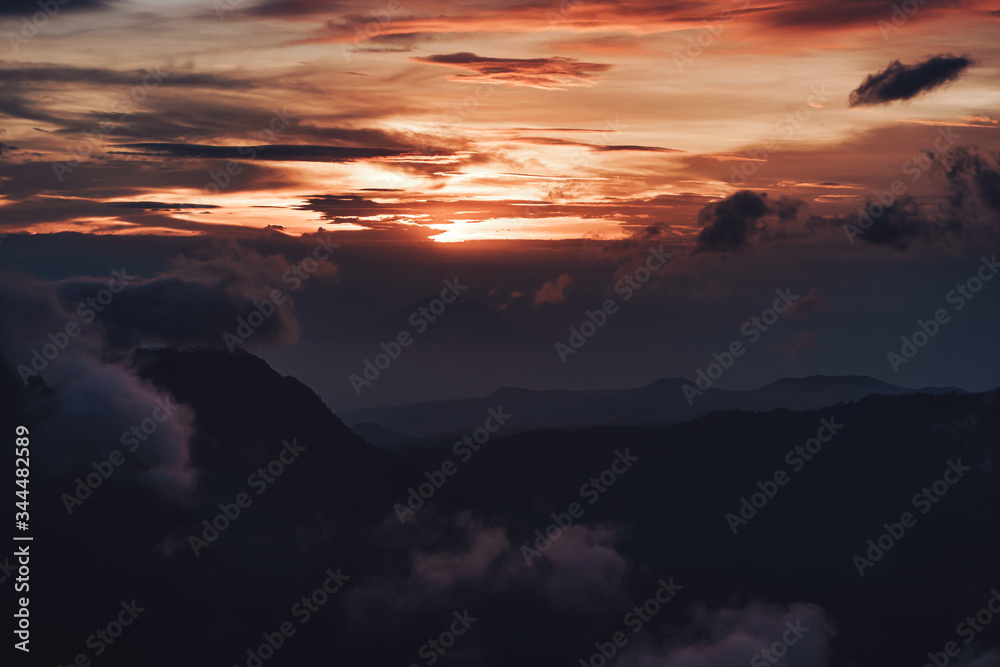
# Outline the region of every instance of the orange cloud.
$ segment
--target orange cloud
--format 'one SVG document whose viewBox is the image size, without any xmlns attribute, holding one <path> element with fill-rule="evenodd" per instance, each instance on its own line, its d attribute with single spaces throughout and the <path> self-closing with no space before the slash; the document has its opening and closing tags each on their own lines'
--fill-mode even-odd
<svg viewBox="0 0 1000 667">
<path fill-rule="evenodd" d="M 470 83 L 482 83 L 526 86 L 545 89 L 555 89 L 567 86 L 591 85 L 590 81 L 596 74 L 610 69 L 611 65 L 606 64 L 581 62 L 573 58 L 555 57 L 526 59 L 482 57 L 469 52 L 410 58 L 417 62 L 449 66 L 466 70 L 474 73 L 450 76 L 448 80 Z"/>
</svg>

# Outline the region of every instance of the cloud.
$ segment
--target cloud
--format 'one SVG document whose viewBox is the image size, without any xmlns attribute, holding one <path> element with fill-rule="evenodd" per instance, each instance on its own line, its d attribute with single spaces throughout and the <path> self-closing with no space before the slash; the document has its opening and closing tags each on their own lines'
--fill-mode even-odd
<svg viewBox="0 0 1000 667">
<path fill-rule="evenodd" d="M 983 204 L 993 214 L 995 222 L 1000 222 L 1000 154 L 990 152 L 972 147 L 961 146 L 954 149 L 943 160 L 949 187 L 949 204 L 956 213 L 968 215 L 977 204 Z"/>
<path fill-rule="evenodd" d="M 564 531 L 545 554 L 549 567 L 541 582 L 542 589 L 555 608 L 566 610 L 600 610 L 624 599 L 624 580 L 627 569 L 625 558 L 613 547 L 619 536 L 615 530 L 605 527 L 572 526 Z"/>
<path fill-rule="evenodd" d="M 602 526 L 571 526 L 528 568 L 520 550 L 520 542 L 512 539 L 505 526 L 487 520 L 466 509 L 446 517 L 426 508 L 401 529 L 395 514 L 389 516 L 376 537 L 382 551 L 401 555 L 410 563 L 395 575 L 372 577 L 358 583 L 347 595 L 354 615 L 385 619 L 386 615 L 426 614 L 429 608 L 448 608 L 463 604 L 465 600 L 494 595 L 527 594 L 562 612 L 590 613 L 625 603 L 624 580 L 629 565 L 613 544 L 620 538 L 619 530 Z"/>
<path fill-rule="evenodd" d="M 299 145 L 220 146 L 206 145 L 154 143 L 123 144 L 121 147 L 132 149 L 132 152 L 112 151 L 112 153 L 123 154 L 212 159 L 243 160 L 254 159 L 273 161 L 349 162 L 356 160 L 403 155 L 407 151 L 386 149 L 333 146 Z"/>
<path fill-rule="evenodd" d="M 887 4 L 882 0 L 841 0 L 835 3 L 800 2 L 776 4 L 762 11 L 762 17 L 774 25 L 787 29 L 816 28 L 828 30 L 875 23 L 880 20 L 890 21 L 892 17 L 892 6 Z M 939 0 L 933 7 L 929 4 L 921 5 L 921 12 L 939 11 L 946 5 L 956 5 L 958 0 Z"/>
<path fill-rule="evenodd" d="M 696 239 L 695 252 L 721 252 L 732 251 L 749 246 L 749 241 L 753 238 L 770 241 L 788 238 L 794 235 L 810 235 L 814 227 L 826 224 L 819 218 L 805 216 L 806 204 L 802 200 L 781 196 L 769 198 L 768 194 L 742 190 L 723 200 L 706 205 L 698 214 L 698 221 L 703 226 Z M 792 227 L 793 223 L 799 223 L 798 227 Z"/>
<path fill-rule="evenodd" d="M 34 14 L 42 11 L 38 0 L 6 0 L 0 7 L 0 15 L 14 16 L 23 15 L 30 19 Z M 60 11 L 79 11 L 91 9 L 101 9 L 107 6 L 106 0 L 72 0 L 66 3 L 60 2 L 58 6 Z"/>
<path fill-rule="evenodd" d="M 84 83 L 121 86 L 136 86 L 145 83 L 171 86 L 200 87 L 222 89 L 250 89 L 255 85 L 248 80 L 202 73 L 175 73 L 154 68 L 143 70 L 115 70 L 103 68 L 85 68 L 51 64 L 40 64 L 27 66 L 0 61 L 0 82 L 11 84 L 30 84 L 34 86 L 42 82 L 76 84 Z M 71 4 L 75 4 L 78 0 L 71 0 Z"/>
<path fill-rule="evenodd" d="M 410 58 L 417 62 L 449 66 L 471 71 L 475 74 L 454 75 L 448 80 L 465 82 L 528 86 L 545 89 L 555 89 L 566 86 L 589 85 L 596 74 L 609 70 L 612 66 L 608 64 L 581 62 L 573 58 L 555 57 L 528 59 L 484 57 L 468 52 Z"/>
<path fill-rule="evenodd" d="M 850 93 L 849 102 L 850 107 L 884 104 L 899 100 L 908 100 L 938 88 L 959 78 L 964 71 L 975 62 L 966 56 L 956 57 L 948 54 L 936 55 L 916 65 L 905 65 L 897 60 L 890 63 L 885 70 L 868 76 L 859 87 Z"/>
<path fill-rule="evenodd" d="M 702 251 L 732 251 L 748 245 L 748 238 L 753 234 L 756 223 L 770 212 L 770 208 L 765 194 L 759 195 L 750 191 L 740 191 L 726 199 L 708 205 L 700 211 L 698 217 L 703 227 L 697 238 L 697 250 Z"/>
<path fill-rule="evenodd" d="M 803 34 L 872 27 L 878 20 L 891 20 L 891 8 L 882 0 L 843 0 L 837 3 L 789 2 L 758 6 L 747 1 L 690 0 L 674 3 L 651 3 L 644 0 L 580 0 L 538 3 L 515 0 L 464 3 L 460 6 L 439 0 L 425 0 L 417 4 L 383 5 L 376 11 L 356 0 L 267 0 L 252 6 L 240 5 L 236 11 L 265 17 L 296 21 L 325 21 L 324 27 L 310 41 L 346 43 L 393 34 L 419 35 L 426 41 L 445 34 L 449 39 L 471 35 L 481 38 L 485 34 L 523 34 L 558 31 L 571 33 L 557 43 L 576 52 L 641 53 L 646 44 L 641 37 L 692 29 L 720 19 L 722 12 L 731 11 L 741 25 L 749 24 L 758 39 L 769 40 L 777 33 L 801 38 Z M 939 0 L 921 6 L 921 16 L 939 16 L 946 11 L 961 11 L 959 0 Z"/>
<path fill-rule="evenodd" d="M 133 202 L 108 202 L 107 205 L 111 207 L 136 209 L 141 210 L 152 211 L 156 210 L 169 211 L 173 210 L 178 211 L 188 209 L 209 209 L 220 208 L 215 205 L 196 204 L 184 203 L 175 204 L 151 201 L 135 201 Z"/>
<path fill-rule="evenodd" d="M 501 140 L 529 144 L 580 147 L 599 152 L 646 152 L 679 153 L 686 152 L 681 150 L 662 147 L 635 145 L 602 145 L 551 137 L 515 137 Z"/>
<path fill-rule="evenodd" d="M 606 152 L 630 151 L 639 152 L 657 152 L 668 153 L 685 152 L 681 150 L 659 147 L 632 145 L 606 145 L 602 146 L 596 146 L 595 150 Z"/>
<path fill-rule="evenodd" d="M 735 665 L 750 664 L 755 655 L 788 638 L 787 650 L 780 657 L 782 665 L 789 667 L 825 667 L 829 664 L 832 650 L 830 643 L 836 632 L 832 621 L 821 607 L 813 604 L 792 603 L 785 607 L 752 600 L 746 607 L 711 610 L 703 605 L 694 606 L 692 622 L 673 637 L 659 645 L 649 642 L 624 650 L 618 661 L 619 667 L 728 667 Z M 767 662 L 760 656 L 759 662 Z"/>
<path fill-rule="evenodd" d="M 789 308 L 789 316 L 801 318 L 811 314 L 828 311 L 832 309 L 832 305 L 820 294 L 817 287 L 812 287 L 808 292 L 795 301 Z"/>
<path fill-rule="evenodd" d="M 174 276 L 164 276 L 135 283 L 122 292 L 112 304 L 102 312 L 100 322 L 106 333 L 108 343 L 112 348 L 131 349 L 143 343 L 181 347 L 197 346 L 222 347 L 222 333 L 235 333 L 238 317 L 245 317 L 255 310 L 253 300 L 267 300 L 266 293 L 243 293 L 232 285 L 223 286 Z M 288 343 L 298 339 L 299 328 L 288 302 L 275 308 L 275 316 L 266 318 L 249 340 L 250 345 Z M 67 302 L 78 303 L 100 291 L 103 286 L 100 280 L 78 279 L 59 284 L 59 293 Z"/>
<path fill-rule="evenodd" d="M 118 447 L 123 433 L 150 417 L 159 400 L 170 403 L 171 397 L 141 380 L 127 361 L 111 359 L 107 354 L 103 331 L 96 323 L 89 324 L 79 318 L 72 308 L 67 308 L 58 294 L 58 283 L 51 283 L 8 272 L 0 283 L 0 307 L 6 315 L 0 323 L 0 347 L 19 382 L 22 376 L 17 367 L 33 370 L 34 351 L 53 344 L 53 340 L 64 337 L 56 356 L 47 353 L 47 364 L 39 373 L 44 384 L 24 370 L 30 384 L 27 405 L 28 415 L 35 436 L 49 443 L 48 465 L 42 474 L 48 477 L 63 477 L 69 480 L 93 470 L 90 462 L 105 460 L 111 450 Z M 168 496 L 179 497 L 191 490 L 194 481 L 189 452 L 189 445 L 194 423 L 193 412 L 179 405 L 148 441 L 126 457 L 137 467 L 136 476 L 143 483 Z M 76 336 L 67 337 L 66 328 L 71 321 L 78 325 Z"/>
<path fill-rule="evenodd" d="M 571 276 L 567 273 L 563 273 L 555 279 L 545 282 L 536 292 L 533 299 L 534 305 L 552 304 L 565 302 L 565 294 L 567 290 L 573 282 Z"/>
<path fill-rule="evenodd" d="M 956 667 L 1000 667 L 1000 649 L 992 649 L 978 655 L 966 657 L 967 656 L 961 656 L 956 663 Z"/>
<path fill-rule="evenodd" d="M 869 202 L 850 218 L 850 223 L 865 231 L 856 237 L 869 244 L 887 246 L 902 252 L 918 243 L 936 243 L 944 241 L 962 231 L 964 226 L 961 220 L 952 217 L 939 220 L 930 218 L 922 211 L 918 201 L 905 194 L 888 206 L 883 206 L 879 203 Z M 875 206 L 881 207 L 882 215 L 874 216 L 869 214 Z M 869 219 L 873 220 L 866 229 L 862 224 L 869 224 Z"/>
</svg>

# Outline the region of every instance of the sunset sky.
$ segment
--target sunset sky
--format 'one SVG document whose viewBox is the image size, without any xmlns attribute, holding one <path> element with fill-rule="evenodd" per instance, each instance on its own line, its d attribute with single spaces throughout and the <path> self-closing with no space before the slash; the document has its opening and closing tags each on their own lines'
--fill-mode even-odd
<svg viewBox="0 0 1000 667">
<path fill-rule="evenodd" d="M 1000 0 L 0 0 L 0 430 L 16 448 L 15 546 L 39 544 L 31 600 L 19 597 L 16 635 L 35 629 L 36 664 L 169 666 L 238 665 L 729 667 L 781 662 L 777 667 L 1000 666 L 999 621 L 968 639 L 961 628 L 1000 601 L 997 471 L 1000 434 Z M 0 552 L 0 587 L 27 552 Z M 119 614 L 143 610 L 134 630 Z"/>
<path fill-rule="evenodd" d="M 887 2 L 866 0 L 830 3 L 680 2 L 353 2 L 220 0 L 70 1 L 48 18 L 34 1 L 20 0 L 3 6 L 0 74 L 0 223 L 5 231 L 194 234 L 279 225 L 291 234 L 326 228 L 354 241 L 594 238 L 612 240 L 654 233 L 679 244 L 693 244 L 700 229 L 699 210 L 744 188 L 801 201 L 786 236 L 845 237 L 835 217 L 849 214 L 902 174 L 903 166 L 950 127 L 961 144 L 994 150 L 998 144 L 998 10 L 995 2 L 912 2 L 912 17 Z M 866 103 L 850 106 L 850 94 L 896 61 L 919 81 L 901 96 L 888 84 Z M 948 183 L 930 173 L 906 186 L 927 211 L 937 204 Z M 913 70 L 934 57 L 959 64 L 946 71 Z"/>
<path fill-rule="evenodd" d="M 635 387 L 666 377 L 693 377 L 774 299 L 775 289 L 790 289 L 805 301 L 718 383 L 743 389 L 810 373 L 869 375 L 906 386 L 996 387 L 1000 290 L 992 286 L 909 365 L 887 364 L 887 355 L 995 252 L 1000 242 L 1000 9 L 995 2 L 700 2 L 349 2 L 229 0 L 200 1 L 18 0 L 0 9 L 0 229 L 1 303 L 13 330 L 0 336 L 10 359 L 29 358 L 86 291 L 124 264 L 143 281 L 103 317 L 98 351 L 148 345 L 227 347 L 222 336 L 283 281 L 283 274 L 316 246 L 320 229 L 342 246 L 304 290 L 290 297 L 277 319 L 245 342 L 248 349 L 317 390 L 334 410 L 487 393 L 500 387 L 561 388 Z M 469 284 L 455 315 L 370 392 L 359 393 L 349 379 L 447 279 Z M 648 258 L 651 247 L 672 255 L 605 330 L 570 360 L 556 352 L 587 311 L 620 294 L 613 288 Z"/>
</svg>

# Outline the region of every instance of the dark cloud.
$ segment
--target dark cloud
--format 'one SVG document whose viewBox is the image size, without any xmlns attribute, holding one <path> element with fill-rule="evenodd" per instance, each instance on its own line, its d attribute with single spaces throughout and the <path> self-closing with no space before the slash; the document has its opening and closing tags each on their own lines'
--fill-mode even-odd
<svg viewBox="0 0 1000 667">
<path fill-rule="evenodd" d="M 123 145 L 119 147 L 132 149 L 131 153 L 111 151 L 115 153 L 190 158 L 241 160 L 254 159 L 273 161 L 349 162 L 356 160 L 404 155 L 408 151 L 389 149 L 312 145 L 283 145 L 225 146 L 163 143 L 136 143 Z"/>
<path fill-rule="evenodd" d="M 38 0 L 6 0 L 0 7 L 0 15 L 12 16 L 23 15 L 29 17 L 29 21 L 32 15 L 43 10 Z M 99 9 L 106 8 L 108 3 L 104 0 L 72 0 L 69 2 L 63 3 L 59 2 L 59 12 L 68 11 L 77 11 Z"/>
<path fill-rule="evenodd" d="M 255 310 L 251 295 L 197 281 L 174 277 L 163 277 L 144 281 L 129 286 L 101 314 L 101 323 L 111 347 L 117 349 L 130 349 L 140 344 L 151 343 L 182 347 L 223 347 L 223 333 L 236 333 L 238 317 L 245 317 Z M 273 344 L 292 341 L 297 338 L 298 327 L 288 307 L 284 305 L 276 308 L 275 316 L 266 318 L 250 339 L 253 344 Z M 59 284 L 59 295 L 68 303 L 76 304 L 97 293 L 106 286 L 107 280 L 74 280 Z"/>
<path fill-rule="evenodd" d="M 891 21 L 892 7 L 882 0 L 842 0 L 835 3 L 797 2 L 776 4 L 761 10 L 771 23 L 779 26 L 791 28 L 814 27 L 814 28 L 847 27 L 853 25 L 874 23 L 881 19 Z"/>
<path fill-rule="evenodd" d="M 145 201 L 140 202 L 110 202 L 106 205 L 113 207 L 128 208 L 143 210 L 166 210 L 201 209 L 220 208 L 215 205 L 189 204 L 187 203 L 174 204 L 161 202 Z"/>
<path fill-rule="evenodd" d="M 941 219 L 932 218 L 922 210 L 918 201 L 910 196 L 904 195 L 887 207 L 877 202 L 869 202 L 858 212 L 851 216 L 851 224 L 864 231 L 856 237 L 872 245 L 883 245 L 901 251 L 921 243 L 940 243 L 962 231 L 963 225 L 959 219 L 947 215 Z"/>
<path fill-rule="evenodd" d="M 851 107 L 884 104 L 899 100 L 908 100 L 933 90 L 958 79 L 965 70 L 975 62 L 966 56 L 957 57 L 947 54 L 942 54 L 913 65 L 904 65 L 898 60 L 891 62 L 885 70 L 868 76 L 860 86 L 850 94 L 849 103 Z"/>
<path fill-rule="evenodd" d="M 46 123 L 61 124 L 63 120 L 55 116 L 38 108 L 20 95 L 7 91 L 0 94 L 0 115 L 6 116 L 12 118 L 18 118 Z"/>
<path fill-rule="evenodd" d="M 678 149 L 674 149 L 658 147 L 631 145 L 606 145 L 595 147 L 595 150 L 602 151 L 625 151 L 648 152 L 657 152 L 668 153 L 685 152 Z"/>
<path fill-rule="evenodd" d="M 725 199 L 709 204 L 699 212 L 698 218 L 703 227 L 697 238 L 696 250 L 703 252 L 719 252 L 736 250 L 748 245 L 748 239 L 757 232 L 758 222 L 775 211 L 766 193 L 758 194 L 751 191 L 740 191 Z"/>
<path fill-rule="evenodd" d="M 510 218 L 538 220 L 541 225 L 546 218 L 579 217 L 585 219 L 614 219 L 624 227 L 634 227 L 638 234 L 647 234 L 651 219 L 675 218 L 680 207 L 691 216 L 706 203 L 706 197 L 689 194 L 630 199 L 617 198 L 594 201 L 585 200 L 577 201 L 570 197 L 553 200 L 492 200 L 488 202 L 473 202 L 459 198 L 445 199 L 400 193 L 399 197 L 376 201 L 360 194 L 316 195 L 308 197 L 297 209 L 317 212 L 331 224 L 355 224 L 383 231 L 392 230 L 410 237 L 414 235 L 425 237 L 429 235 L 429 228 L 423 226 L 454 216 L 465 218 L 474 215 L 484 220 Z M 555 188 L 549 195 L 556 196 Z"/>
<path fill-rule="evenodd" d="M 254 84 L 248 80 L 231 78 L 201 73 L 175 73 L 157 68 L 133 70 L 115 70 L 99 68 L 85 68 L 47 64 L 26 66 L 0 61 L 0 82 L 11 84 L 19 84 L 26 83 L 36 85 L 42 82 L 77 84 L 89 83 L 96 84 L 130 86 L 142 85 L 145 80 L 151 86 L 155 84 L 159 85 L 214 88 L 221 89 L 243 89 L 252 88 Z M 72 5 L 79 0 L 72 0 Z"/>
<path fill-rule="evenodd" d="M 78 324 L 78 332 L 40 372 L 45 389 L 31 405 L 38 414 L 30 421 L 38 427 L 32 430 L 37 437 L 45 437 L 52 446 L 47 450 L 50 457 L 43 475 L 77 474 L 93 461 L 106 459 L 109 443 L 117 443 L 123 431 L 150 415 L 157 401 L 171 398 L 137 377 L 130 367 L 106 357 L 103 331 L 96 321 L 88 324 L 75 313 L 76 302 L 66 304 L 58 297 L 56 284 L 9 272 L 0 281 L 0 307 L 6 315 L 0 323 L 0 347 L 20 379 L 39 383 L 32 367 L 33 350 L 50 341 L 49 333 L 62 332 L 70 321 Z M 136 453 L 138 461 L 137 478 L 143 482 L 172 495 L 190 488 L 193 479 L 189 465 L 188 444 L 192 430 L 193 413 L 182 405 Z M 108 284 L 105 276 L 102 288 Z"/>
<path fill-rule="evenodd" d="M 364 45 L 352 46 L 348 50 L 353 53 L 395 53 L 412 51 L 419 41 L 433 38 L 433 35 L 427 35 L 420 33 L 393 33 L 382 35 L 376 35 L 364 41 Z"/>
<path fill-rule="evenodd" d="M 292 286 L 287 279 L 293 264 L 312 250 L 306 243 L 296 251 L 302 256 L 277 254 L 264 255 L 229 239 L 212 239 L 171 260 L 169 269 L 151 278 L 139 276 L 101 312 L 99 322 L 109 348 L 123 350 L 151 344 L 174 346 L 224 347 L 223 333 L 235 333 L 238 318 L 247 316 L 256 309 L 255 303 L 269 302 L 273 289 L 281 289 L 285 297 L 253 332 L 247 342 L 249 346 L 281 344 L 297 340 L 300 328 L 295 315 Z M 59 299 L 70 309 L 106 286 L 107 280 L 85 277 L 60 281 L 55 288 Z M 336 277 L 336 264 L 324 261 L 317 270 L 316 277 L 326 280 Z"/>
<path fill-rule="evenodd" d="M 1000 155 L 972 147 L 961 146 L 954 149 L 944 158 L 945 170 L 949 187 L 949 204 L 958 213 L 966 214 L 980 202 L 992 213 L 995 221 L 1000 222 Z"/>
<path fill-rule="evenodd" d="M 244 10 L 246 14 L 272 18 L 289 18 L 306 17 L 321 12 L 332 13 L 342 11 L 349 7 L 349 3 L 332 1 L 306 0 L 268 0 Z"/>
<path fill-rule="evenodd" d="M 424 57 L 415 57 L 410 59 L 418 62 L 456 67 L 473 72 L 473 74 L 453 75 L 449 80 L 473 83 L 482 83 L 516 85 L 550 89 L 573 85 L 587 85 L 598 73 L 608 71 L 612 66 L 608 64 L 581 62 L 573 58 L 555 57 L 528 59 L 482 57 L 468 51 L 450 54 L 441 54 Z"/>
<path fill-rule="evenodd" d="M 653 152 L 672 153 L 685 152 L 678 149 L 651 146 L 631 145 L 601 145 L 550 137 L 515 137 L 509 141 L 521 143 L 540 145 L 569 146 L 585 148 L 589 150 L 603 152 L 629 151 L 642 152 Z"/>
</svg>

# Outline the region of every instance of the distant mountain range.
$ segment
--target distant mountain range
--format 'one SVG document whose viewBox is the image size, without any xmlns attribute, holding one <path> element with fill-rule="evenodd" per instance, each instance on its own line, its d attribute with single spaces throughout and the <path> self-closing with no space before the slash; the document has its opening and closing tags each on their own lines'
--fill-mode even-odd
<svg viewBox="0 0 1000 667">
<path fill-rule="evenodd" d="M 594 426 L 632 426 L 683 422 L 716 410 L 766 411 L 781 408 L 807 410 L 858 400 L 871 395 L 946 394 L 967 392 L 953 387 L 904 388 L 864 376 L 833 376 L 815 375 L 810 377 L 783 379 L 750 391 L 710 389 L 688 401 L 682 390 L 685 383 L 694 387 L 694 382 L 683 378 L 661 379 L 638 389 L 579 391 L 556 390 L 538 391 L 504 387 L 481 398 L 434 401 L 344 412 L 340 416 L 349 427 L 370 442 L 385 447 L 399 446 L 420 438 L 459 436 L 480 427 L 487 409 L 501 407 L 513 416 L 504 428 L 505 434 L 541 428 L 580 428 Z"/>
</svg>

